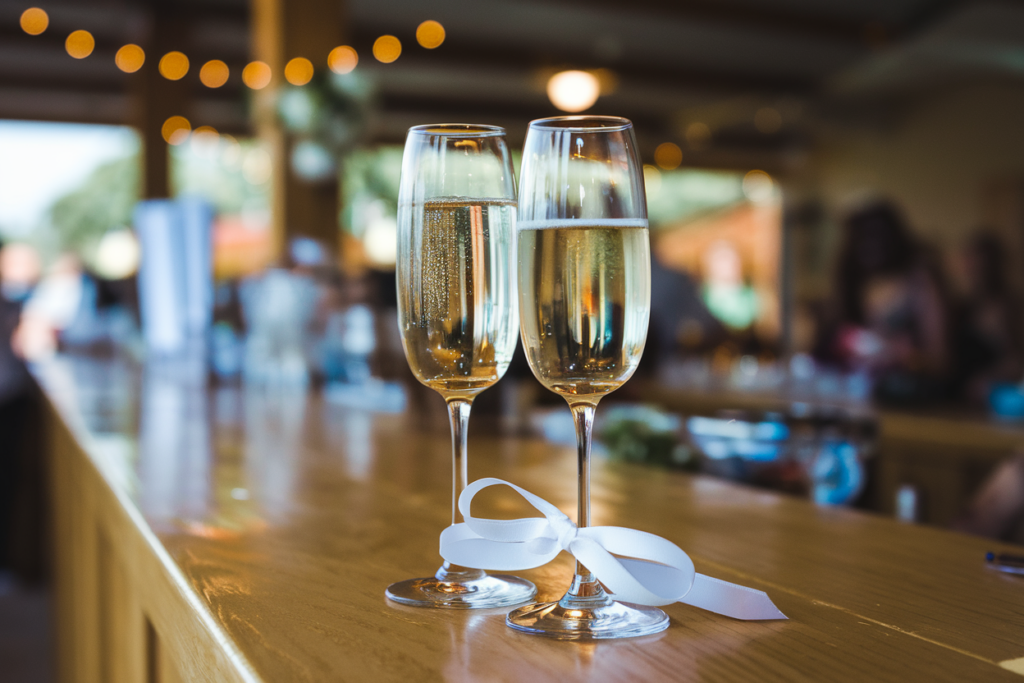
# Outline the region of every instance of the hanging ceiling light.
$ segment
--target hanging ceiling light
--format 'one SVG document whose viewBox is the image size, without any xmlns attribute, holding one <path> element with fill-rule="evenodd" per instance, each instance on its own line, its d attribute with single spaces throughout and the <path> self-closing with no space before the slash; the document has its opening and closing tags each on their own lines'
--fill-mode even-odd
<svg viewBox="0 0 1024 683">
<path fill-rule="evenodd" d="M 547 93 L 550 100 L 558 109 L 568 112 L 579 112 L 590 108 L 596 101 L 600 93 L 600 82 L 593 74 L 582 71 L 571 70 L 556 73 L 548 80 Z"/>
</svg>

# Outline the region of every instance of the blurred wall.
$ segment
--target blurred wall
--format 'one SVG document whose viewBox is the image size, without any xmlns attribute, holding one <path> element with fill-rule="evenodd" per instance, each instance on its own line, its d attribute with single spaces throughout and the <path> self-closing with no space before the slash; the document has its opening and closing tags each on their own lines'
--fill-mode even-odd
<svg viewBox="0 0 1024 683">
<path fill-rule="evenodd" d="M 819 256 L 801 290 L 814 291 L 830 283 L 830 262 L 838 246 L 839 223 L 850 208 L 871 195 L 892 197 L 904 208 L 914 232 L 949 253 L 975 228 L 987 224 L 999 229 L 1008 242 L 1013 273 L 1024 286 L 1024 87 L 1009 83 L 964 87 L 918 101 L 887 125 L 837 129 L 823 137 L 808 169 L 812 172 L 814 190 L 825 210 L 815 251 Z"/>
</svg>

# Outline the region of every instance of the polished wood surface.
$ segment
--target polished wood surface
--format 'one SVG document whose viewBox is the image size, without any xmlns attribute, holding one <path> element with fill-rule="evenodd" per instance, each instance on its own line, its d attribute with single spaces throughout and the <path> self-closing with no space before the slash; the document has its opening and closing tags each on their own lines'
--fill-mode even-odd
<svg viewBox="0 0 1024 683">
<path fill-rule="evenodd" d="M 438 532 L 450 521 L 450 445 L 443 421 L 431 428 L 419 414 L 377 414 L 335 406 L 303 391 L 208 388 L 179 369 L 140 369 L 125 363 L 61 359 L 34 371 L 51 405 L 51 474 L 56 522 L 62 680 L 257 681 L 481 681 L 586 680 L 789 681 L 1020 680 L 1012 662 L 1024 656 L 1024 581 L 985 568 L 983 552 L 1002 548 L 986 541 L 748 489 L 714 480 L 601 460 L 594 465 L 593 514 L 596 523 L 645 529 L 674 541 L 691 555 L 699 572 L 768 591 L 789 621 L 739 622 L 679 604 L 667 607 L 673 625 L 662 634 L 639 639 L 590 643 L 559 642 L 512 632 L 504 626 L 503 610 L 458 612 L 401 607 L 385 601 L 384 588 L 393 581 L 431 573 L 438 564 Z M 471 428 L 470 477 L 497 476 L 515 482 L 574 514 L 574 451 L 533 439 L 502 437 L 481 423 Z M 558 597 L 571 577 L 571 560 L 563 554 L 553 564 L 520 574 L 535 582 L 544 598 Z M 473 509 L 478 515 L 513 516 L 529 512 L 510 492 L 487 492 Z"/>
</svg>

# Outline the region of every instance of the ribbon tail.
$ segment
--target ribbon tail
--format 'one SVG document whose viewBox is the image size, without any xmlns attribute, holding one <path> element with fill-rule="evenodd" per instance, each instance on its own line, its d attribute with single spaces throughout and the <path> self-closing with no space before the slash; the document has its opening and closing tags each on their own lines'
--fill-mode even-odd
<svg viewBox="0 0 1024 683">
<path fill-rule="evenodd" d="M 765 592 L 716 579 L 697 573 L 692 588 L 679 602 L 737 619 L 750 620 L 789 619 L 774 604 Z"/>
</svg>

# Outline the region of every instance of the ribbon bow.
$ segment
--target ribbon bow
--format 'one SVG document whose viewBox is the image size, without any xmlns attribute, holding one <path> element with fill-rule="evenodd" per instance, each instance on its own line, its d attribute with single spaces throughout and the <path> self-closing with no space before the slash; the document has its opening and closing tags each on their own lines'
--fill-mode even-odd
<svg viewBox="0 0 1024 683">
<path fill-rule="evenodd" d="M 653 534 L 627 528 L 602 526 L 579 529 L 571 519 L 547 501 L 511 483 L 495 478 L 486 478 L 472 482 L 461 494 L 457 505 L 466 522 L 447 527 L 440 535 L 440 554 L 449 562 L 467 567 L 509 571 L 528 569 L 547 564 L 564 549 L 589 569 L 617 601 L 658 607 L 679 602 L 742 620 L 787 619 L 763 592 L 696 573 L 688 555 L 674 543 Z M 472 498 L 483 489 L 497 485 L 506 485 L 517 491 L 545 517 L 508 520 L 476 519 L 470 514 Z"/>
</svg>

